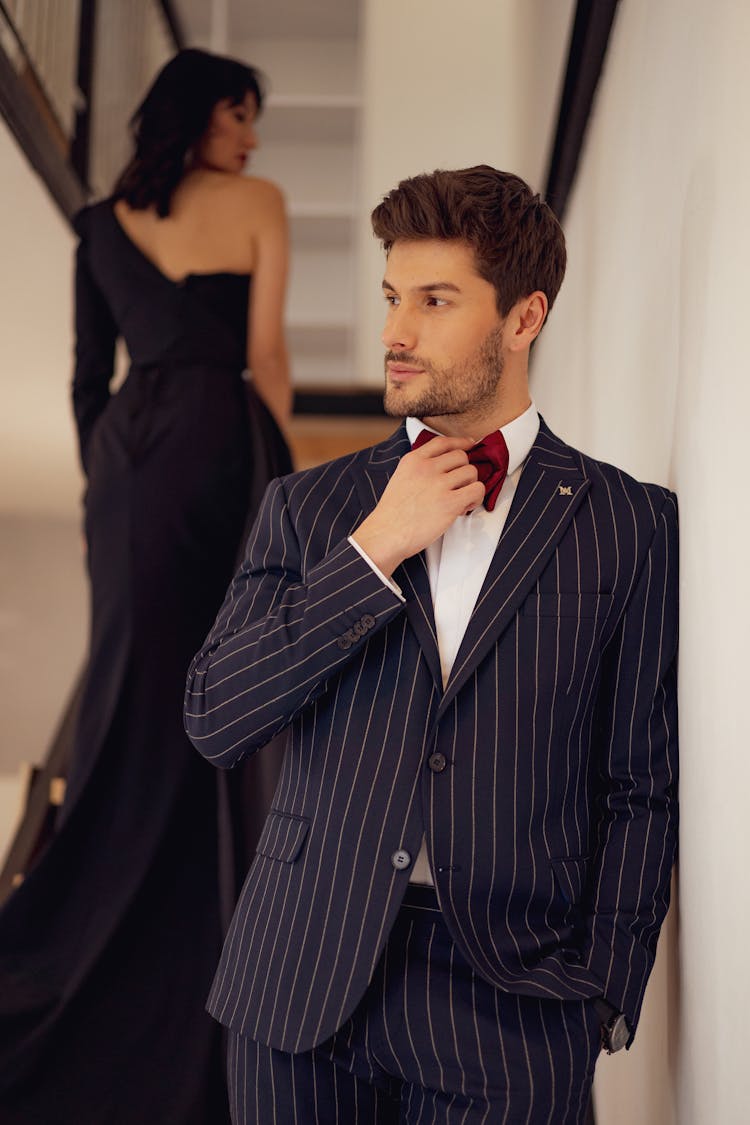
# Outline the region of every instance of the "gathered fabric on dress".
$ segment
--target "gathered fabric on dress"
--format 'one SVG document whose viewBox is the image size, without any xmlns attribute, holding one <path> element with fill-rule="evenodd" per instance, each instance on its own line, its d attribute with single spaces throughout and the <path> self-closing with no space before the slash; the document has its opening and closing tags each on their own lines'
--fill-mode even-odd
<svg viewBox="0 0 750 1125">
<path fill-rule="evenodd" d="M 169 279 L 130 241 L 107 200 L 85 209 L 77 218 L 75 411 L 86 481 L 84 509 L 91 602 L 90 650 L 64 804 L 53 840 L 0 912 L 0 1121 L 94 1125 L 218 1125 L 229 1121 L 219 1029 L 203 1008 L 221 948 L 224 927 L 276 781 L 279 753 L 265 753 L 231 776 L 219 774 L 196 753 L 182 730 L 182 704 L 186 671 L 220 607 L 267 481 L 292 469 L 286 444 L 270 413 L 244 377 L 249 274 L 192 274 L 179 283 Z M 117 336 L 123 337 L 131 359 L 127 378 L 114 394 L 110 387 Z"/>
</svg>

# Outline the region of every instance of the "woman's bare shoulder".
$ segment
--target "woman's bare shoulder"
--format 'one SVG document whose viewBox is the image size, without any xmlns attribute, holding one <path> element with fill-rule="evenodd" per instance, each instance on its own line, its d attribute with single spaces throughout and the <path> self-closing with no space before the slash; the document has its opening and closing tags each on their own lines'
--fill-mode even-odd
<svg viewBox="0 0 750 1125">
<path fill-rule="evenodd" d="M 283 192 L 274 181 L 252 176 L 224 176 L 222 180 L 216 179 L 211 184 L 205 183 L 211 190 L 204 195 L 204 201 L 215 207 L 219 206 L 224 218 L 231 217 L 231 221 L 255 227 L 259 220 L 265 225 L 275 217 L 282 222 L 286 209 Z"/>
<path fill-rule="evenodd" d="M 260 205 L 276 208 L 285 206 L 283 190 L 273 181 L 255 176 L 244 176 L 239 179 L 247 198 Z"/>
</svg>

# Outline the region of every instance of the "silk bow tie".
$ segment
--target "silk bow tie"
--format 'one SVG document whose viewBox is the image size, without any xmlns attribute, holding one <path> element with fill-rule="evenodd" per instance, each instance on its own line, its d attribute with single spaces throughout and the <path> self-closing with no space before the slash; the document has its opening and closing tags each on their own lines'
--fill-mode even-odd
<svg viewBox="0 0 750 1125">
<path fill-rule="evenodd" d="M 509 461 L 509 453 L 505 439 L 501 431 L 497 430 L 489 434 L 467 451 L 468 461 L 477 468 L 478 478 L 485 486 L 484 506 L 489 512 L 493 511 L 507 473 Z M 438 435 L 423 428 L 412 445 L 412 449 L 417 449 Z"/>
</svg>

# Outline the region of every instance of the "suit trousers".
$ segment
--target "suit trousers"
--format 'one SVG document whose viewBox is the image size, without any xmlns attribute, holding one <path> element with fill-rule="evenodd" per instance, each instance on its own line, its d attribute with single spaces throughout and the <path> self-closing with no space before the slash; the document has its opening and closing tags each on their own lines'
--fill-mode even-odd
<svg viewBox="0 0 750 1125">
<path fill-rule="evenodd" d="M 433 888 L 410 886 L 370 985 L 353 1014 L 329 1040 L 309 1051 L 294 1055 L 275 1050 L 236 1033 L 229 1033 L 227 1065 L 233 1125 L 434 1125 L 582 1125 L 586 1120 L 595 1064 L 600 1045 L 600 1025 L 592 1001 L 543 1000 L 497 989 L 480 977 L 462 956 L 445 926 Z"/>
</svg>

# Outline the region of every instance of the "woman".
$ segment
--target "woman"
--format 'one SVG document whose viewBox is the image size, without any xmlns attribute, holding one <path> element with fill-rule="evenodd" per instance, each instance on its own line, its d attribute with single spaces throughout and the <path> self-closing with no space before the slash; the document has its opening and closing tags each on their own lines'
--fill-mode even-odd
<svg viewBox="0 0 750 1125">
<path fill-rule="evenodd" d="M 77 218 L 76 347 L 73 401 L 87 486 L 85 509 L 92 605 L 91 649 L 65 803 L 53 843 L 0 914 L 0 1119 L 7 1125 L 17 1121 L 216 1125 L 228 1119 L 217 1029 L 203 1008 L 220 949 L 219 839 L 239 834 L 225 814 L 239 803 L 217 792 L 215 773 L 192 749 L 181 728 L 185 671 L 222 601 L 253 509 L 270 476 L 291 468 L 281 429 L 290 410 L 291 394 L 282 324 L 287 265 L 287 235 L 283 199 L 273 183 L 240 175 L 256 143 L 255 120 L 264 100 L 258 73 L 238 62 L 191 50 L 179 53 L 161 72 L 134 117 L 136 153 L 117 181 L 112 198 L 85 209 Z M 127 379 L 115 394 L 111 389 L 116 338 L 123 337 L 131 360 Z"/>
</svg>

